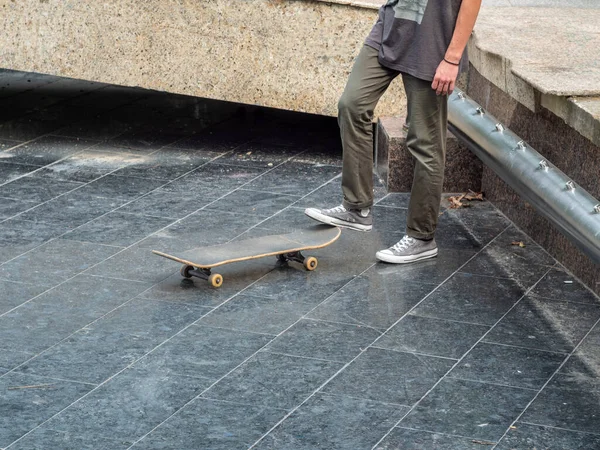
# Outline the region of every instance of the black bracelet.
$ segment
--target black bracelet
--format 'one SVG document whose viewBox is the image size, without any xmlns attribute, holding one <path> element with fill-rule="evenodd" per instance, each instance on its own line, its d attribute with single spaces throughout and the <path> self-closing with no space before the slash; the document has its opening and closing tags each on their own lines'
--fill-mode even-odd
<svg viewBox="0 0 600 450">
<path fill-rule="evenodd" d="M 444 61 L 454 66 L 458 66 L 460 65 L 460 61 L 459 63 L 456 63 L 449 61 L 445 58 L 444 57 Z"/>
</svg>

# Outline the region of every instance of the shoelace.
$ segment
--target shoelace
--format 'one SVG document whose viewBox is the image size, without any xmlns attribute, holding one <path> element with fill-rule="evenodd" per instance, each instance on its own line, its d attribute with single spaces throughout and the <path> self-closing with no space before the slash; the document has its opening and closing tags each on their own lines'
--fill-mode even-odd
<svg viewBox="0 0 600 450">
<path fill-rule="evenodd" d="M 342 205 L 335 207 L 328 210 L 331 213 L 339 213 L 346 212 L 346 210 L 344 206 Z"/>
<path fill-rule="evenodd" d="M 395 244 L 392 248 L 394 251 L 401 251 L 406 249 L 415 242 L 414 238 L 411 237 L 407 235 L 405 235 L 399 242 Z"/>
</svg>

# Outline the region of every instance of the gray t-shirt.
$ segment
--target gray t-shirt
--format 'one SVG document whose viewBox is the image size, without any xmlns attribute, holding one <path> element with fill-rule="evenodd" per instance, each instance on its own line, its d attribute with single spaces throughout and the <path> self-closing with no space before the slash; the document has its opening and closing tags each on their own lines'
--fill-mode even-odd
<svg viewBox="0 0 600 450">
<path fill-rule="evenodd" d="M 378 20 L 366 40 L 365 44 L 379 50 L 379 61 L 381 65 L 402 72 L 409 74 L 420 79 L 432 81 L 438 66 L 443 59 L 452 38 L 462 0 L 390 0 L 380 8 Z M 461 63 L 460 70 L 467 67 L 467 55 L 465 50 Z"/>
</svg>

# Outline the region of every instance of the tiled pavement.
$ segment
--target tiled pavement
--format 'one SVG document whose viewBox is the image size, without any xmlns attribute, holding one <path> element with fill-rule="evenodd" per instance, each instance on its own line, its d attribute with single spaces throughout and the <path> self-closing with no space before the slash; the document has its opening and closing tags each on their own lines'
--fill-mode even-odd
<svg viewBox="0 0 600 450">
<path fill-rule="evenodd" d="M 312 223 L 303 214 L 303 207 L 339 202 L 340 155 L 335 120 L 256 109 L 238 115 L 238 105 L 30 74 L 0 71 L 0 256 L 0 448 L 17 449 L 507 449 L 600 449 L 600 301 L 487 202 L 456 210 L 444 208 L 437 237 L 441 252 L 437 259 L 402 267 L 376 263 L 373 253 L 401 238 L 407 203 L 406 194 L 386 195 L 376 188 L 375 231 L 369 234 L 345 232 L 337 243 L 318 252 L 319 268 L 310 274 L 294 263 L 282 268 L 267 259 L 223 267 L 225 284 L 217 291 L 202 281 L 181 279 L 178 265 L 150 254 L 150 248 L 171 251 L 304 227 Z"/>
</svg>

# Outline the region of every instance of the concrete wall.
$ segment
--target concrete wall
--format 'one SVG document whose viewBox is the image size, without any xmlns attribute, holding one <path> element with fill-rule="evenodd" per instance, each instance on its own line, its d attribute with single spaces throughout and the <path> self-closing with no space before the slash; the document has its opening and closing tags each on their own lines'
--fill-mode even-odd
<svg viewBox="0 0 600 450">
<path fill-rule="evenodd" d="M 343 90 L 355 56 L 376 19 L 377 11 L 372 4 L 362 6 L 303 0 L 143 0 L 0 0 L 0 67 L 9 69 L 29 71 L 127 86 L 137 86 L 175 93 L 333 116 L 337 114 L 337 102 Z M 401 83 L 395 83 L 379 104 L 378 115 L 400 115 L 405 111 Z"/>
</svg>

